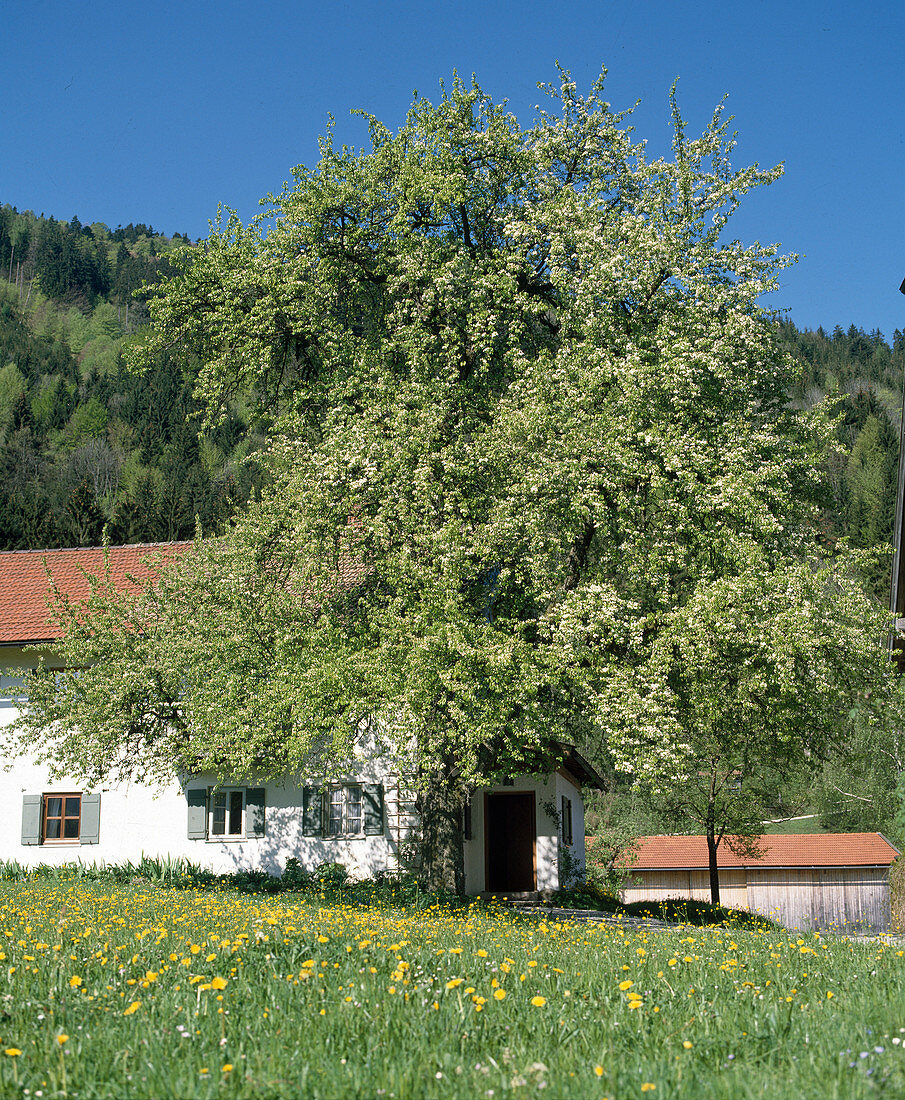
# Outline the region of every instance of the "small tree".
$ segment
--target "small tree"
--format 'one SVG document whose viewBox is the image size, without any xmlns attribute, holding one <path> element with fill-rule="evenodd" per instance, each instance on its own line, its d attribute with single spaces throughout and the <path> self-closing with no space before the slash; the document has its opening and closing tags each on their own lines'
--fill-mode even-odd
<svg viewBox="0 0 905 1100">
<path fill-rule="evenodd" d="M 661 728 L 668 729 L 683 758 L 668 781 L 643 775 L 648 750 L 636 729 L 629 727 L 615 740 L 620 767 L 639 778 L 667 822 L 704 831 L 707 839 L 712 902 L 720 904 L 717 850 L 723 841 L 738 855 L 758 855 L 765 811 L 775 805 L 783 782 L 807 769 L 816 778 L 829 758 L 844 757 L 853 738 L 875 737 L 890 726 L 899 707 L 894 671 L 880 651 L 884 617 L 870 607 L 855 576 L 846 573 L 842 563 L 776 562 L 757 556 L 745 572 L 699 585 L 688 602 L 669 616 L 653 648 L 656 654 L 646 665 L 644 691 L 658 699 Z"/>
</svg>

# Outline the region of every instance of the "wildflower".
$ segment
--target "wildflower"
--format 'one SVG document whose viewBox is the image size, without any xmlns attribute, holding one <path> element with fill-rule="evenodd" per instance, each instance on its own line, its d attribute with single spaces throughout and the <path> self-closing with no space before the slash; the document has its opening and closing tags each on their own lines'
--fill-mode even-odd
<svg viewBox="0 0 905 1100">
<path fill-rule="evenodd" d="M 543 1007 L 546 1003 L 546 998 L 542 996 L 538 995 L 531 999 L 531 1004 L 536 1007 Z"/>
<path fill-rule="evenodd" d="M 16 1057 L 21 1055 L 22 1053 L 21 1049 L 13 1047 L 11 1047 L 4 1050 L 5 1055 L 12 1057 Z"/>
<path fill-rule="evenodd" d="M 227 979 L 218 976 L 213 978 L 210 984 L 213 989 L 218 990 L 222 990 L 226 988 L 227 984 Z"/>
<path fill-rule="evenodd" d="M 687 1040 L 684 1040 L 682 1045 L 684 1049 L 691 1049 L 693 1045 L 691 1041 Z"/>
<path fill-rule="evenodd" d="M 83 984 L 83 980 L 80 976 L 74 975 L 69 979 L 69 986 L 72 988 L 78 988 Z"/>
<path fill-rule="evenodd" d="M 446 984 L 446 989 L 451 989 L 455 988 L 461 984 L 464 979 L 460 978 L 456 978 L 449 980 Z"/>
<path fill-rule="evenodd" d="M 499 1001 L 503 1000 L 506 996 L 506 991 L 502 988 L 498 988 L 494 990 L 493 997 Z"/>
<path fill-rule="evenodd" d="M 630 980 L 625 980 L 619 984 L 619 989 L 624 992 L 634 985 L 634 982 Z"/>
<path fill-rule="evenodd" d="M 233 1066 L 231 1063 L 227 1063 L 222 1066 L 221 1072 L 225 1073 L 229 1073 L 233 1070 Z"/>
<path fill-rule="evenodd" d="M 58 1035 L 57 1034 L 56 1039 L 57 1043 L 62 1046 L 69 1040 L 69 1035 L 62 1033 Z"/>
<path fill-rule="evenodd" d="M 123 1015 L 128 1016 L 133 1014 L 140 1009 L 140 1001 L 133 1001 L 124 1011 Z"/>
<path fill-rule="evenodd" d="M 651 1091 L 656 1089 L 656 1084 L 649 1082 L 644 1082 L 641 1086 L 641 1091 L 646 1092 Z"/>
<path fill-rule="evenodd" d="M 599 1064 L 594 1066 L 594 1072 L 597 1077 L 603 1076 L 604 1072 L 604 1068 Z"/>
</svg>

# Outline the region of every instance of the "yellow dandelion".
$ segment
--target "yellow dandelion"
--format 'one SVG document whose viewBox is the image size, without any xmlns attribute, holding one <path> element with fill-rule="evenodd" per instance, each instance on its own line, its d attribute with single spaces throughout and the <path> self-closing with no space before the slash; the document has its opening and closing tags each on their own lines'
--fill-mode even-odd
<svg viewBox="0 0 905 1100">
<path fill-rule="evenodd" d="M 691 1049 L 693 1045 L 691 1041 L 687 1040 L 684 1040 L 682 1045 L 684 1049 Z"/>
<path fill-rule="evenodd" d="M 460 978 L 456 978 L 449 980 L 446 984 L 446 989 L 452 989 L 458 986 L 463 983 L 464 979 Z"/>
<path fill-rule="evenodd" d="M 222 1066 L 221 1072 L 225 1073 L 229 1073 L 233 1070 L 233 1066 L 231 1063 L 227 1063 Z"/>
<path fill-rule="evenodd" d="M 69 1040 L 69 1035 L 62 1033 L 58 1035 L 57 1034 L 56 1039 L 57 1043 L 62 1046 Z"/>
<path fill-rule="evenodd" d="M 226 988 L 227 984 L 227 979 L 218 976 L 213 978 L 210 984 L 213 989 L 218 990 L 222 990 Z"/>
<path fill-rule="evenodd" d="M 641 1092 L 647 1092 L 652 1091 L 656 1089 L 656 1084 L 649 1082 L 644 1082 L 641 1086 Z"/>
<path fill-rule="evenodd" d="M 622 991 L 626 991 L 634 985 L 634 982 L 630 980 L 625 980 L 619 984 L 619 989 Z"/>
<path fill-rule="evenodd" d="M 4 1054 L 10 1057 L 16 1057 L 21 1055 L 22 1053 L 21 1049 L 13 1047 L 4 1049 Z"/>
<path fill-rule="evenodd" d="M 134 1000 L 124 1011 L 123 1015 L 128 1016 L 133 1014 L 139 1010 L 140 1006 L 140 1002 Z"/>
<path fill-rule="evenodd" d="M 597 1077 L 603 1076 L 604 1072 L 604 1068 L 599 1064 L 594 1066 L 594 1072 Z"/>
<path fill-rule="evenodd" d="M 531 1004 L 536 1007 L 543 1007 L 547 1003 L 546 998 L 540 995 L 537 995 L 531 999 Z"/>
<path fill-rule="evenodd" d="M 83 980 L 80 976 L 74 975 L 69 979 L 69 986 L 72 988 L 78 988 L 83 984 Z"/>
<path fill-rule="evenodd" d="M 494 990 L 493 997 L 499 1001 L 503 1000 L 506 996 L 506 991 L 502 988 L 498 988 Z"/>
</svg>

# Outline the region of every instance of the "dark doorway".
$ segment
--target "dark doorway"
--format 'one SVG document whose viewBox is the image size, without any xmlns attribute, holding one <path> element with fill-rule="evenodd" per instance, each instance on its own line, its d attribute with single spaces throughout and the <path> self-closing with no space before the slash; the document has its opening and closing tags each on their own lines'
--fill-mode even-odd
<svg viewBox="0 0 905 1100">
<path fill-rule="evenodd" d="M 495 892 L 536 890 L 535 849 L 536 820 L 534 792 L 508 792 L 501 794 L 487 794 L 485 806 L 485 842 L 486 890 Z"/>
</svg>

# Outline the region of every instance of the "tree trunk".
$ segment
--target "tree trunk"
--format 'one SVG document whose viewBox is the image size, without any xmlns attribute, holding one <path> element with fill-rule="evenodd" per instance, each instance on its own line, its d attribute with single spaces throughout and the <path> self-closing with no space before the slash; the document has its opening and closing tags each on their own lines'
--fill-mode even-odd
<svg viewBox="0 0 905 1100">
<path fill-rule="evenodd" d="M 465 792 L 460 781 L 453 777 L 451 767 L 446 763 L 435 768 L 429 775 L 426 788 L 418 796 L 417 804 L 421 821 L 421 839 L 418 878 L 424 888 L 433 891 L 445 891 L 462 896 L 465 891 L 463 819 Z"/>
<path fill-rule="evenodd" d="M 711 900 L 714 905 L 719 906 L 720 902 L 719 876 L 718 872 L 717 857 L 718 840 L 715 835 L 715 827 L 712 819 L 707 821 L 707 838 Z"/>
</svg>

